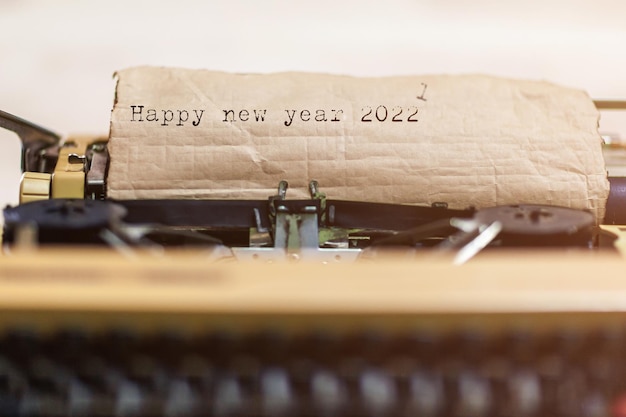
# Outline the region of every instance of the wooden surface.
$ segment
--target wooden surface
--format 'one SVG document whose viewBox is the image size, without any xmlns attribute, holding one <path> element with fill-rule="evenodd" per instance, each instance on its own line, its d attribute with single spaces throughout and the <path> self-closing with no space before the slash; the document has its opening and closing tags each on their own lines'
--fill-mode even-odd
<svg viewBox="0 0 626 417">
<path fill-rule="evenodd" d="M 616 254 L 577 251 L 563 252 L 496 252 L 484 254 L 462 266 L 451 266 L 449 259 L 427 255 L 412 257 L 392 254 L 351 264 L 278 263 L 219 261 L 210 260 L 206 252 L 176 252 L 165 254 L 136 253 L 129 258 L 112 251 L 75 249 L 23 251 L 0 256 L 0 308 L 9 309 L 53 308 L 75 310 L 91 309 L 118 310 L 152 310 L 220 312 L 405 312 L 504 312 L 574 310 L 596 311 L 615 310 L 626 311 L 626 260 Z"/>
<path fill-rule="evenodd" d="M 54 251 L 15 253 L 0 259 L 0 307 L 15 309 L 54 308 L 76 310 L 88 309 L 123 310 L 152 310 L 220 312 L 394 312 L 505 312 L 571 310 L 598 311 L 626 310 L 626 261 L 618 256 L 581 252 L 559 253 L 507 253 L 487 254 L 462 266 L 452 266 L 447 258 L 427 257 L 405 259 L 393 256 L 351 264 L 324 265 L 311 263 L 248 263 L 228 261 L 211 261 L 201 252 L 175 253 L 162 256 L 143 254 L 130 259 L 109 251 L 70 249 L 66 252 Z"/>
<path fill-rule="evenodd" d="M 497 252 L 484 254 L 462 266 L 451 266 L 449 259 L 427 255 L 417 258 L 388 255 L 379 259 L 350 264 L 275 263 L 220 261 L 210 260 L 206 252 L 182 252 L 157 255 L 148 253 L 123 256 L 112 251 L 81 249 L 13 252 L 0 257 L 0 324 L 34 321 L 43 323 L 51 321 L 103 323 L 109 321 L 192 326 L 204 326 L 210 322 L 226 325 L 236 322 L 253 326 L 270 323 L 290 326 L 333 325 L 351 325 L 357 322 L 388 326 L 424 324 L 439 327 L 450 322 L 497 322 L 507 326 L 512 316 L 546 323 L 562 321 L 565 316 L 571 322 L 615 320 L 626 323 L 626 260 L 619 255 L 585 251 L 529 253 L 517 252 Z"/>
</svg>

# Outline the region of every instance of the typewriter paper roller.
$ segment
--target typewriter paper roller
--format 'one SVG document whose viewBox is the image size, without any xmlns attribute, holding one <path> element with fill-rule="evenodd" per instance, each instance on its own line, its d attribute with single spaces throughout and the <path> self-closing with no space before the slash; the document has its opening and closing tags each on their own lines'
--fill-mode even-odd
<svg viewBox="0 0 626 417">
<path fill-rule="evenodd" d="M 288 198 L 308 197 L 307 183 L 315 178 L 324 192 L 335 199 L 414 204 L 448 203 L 451 208 L 481 207 L 522 203 L 549 204 L 591 210 L 599 221 L 603 218 L 609 187 L 597 129 L 599 115 L 587 93 L 545 82 L 512 80 L 480 75 L 368 78 L 300 73 L 248 75 L 196 70 L 141 67 L 118 71 L 116 102 L 112 113 L 108 196 L 117 199 L 265 198 L 275 194 L 280 179 L 289 181 Z"/>
</svg>

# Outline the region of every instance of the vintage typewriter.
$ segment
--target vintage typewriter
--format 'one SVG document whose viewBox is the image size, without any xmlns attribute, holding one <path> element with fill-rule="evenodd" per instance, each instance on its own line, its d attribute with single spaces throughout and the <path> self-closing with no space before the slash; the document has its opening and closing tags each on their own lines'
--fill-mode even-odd
<svg viewBox="0 0 626 417">
<path fill-rule="evenodd" d="M 323 184 L 310 181 L 310 200 L 289 200 L 287 182 L 277 183 L 277 192 L 264 200 L 148 200 L 112 201 L 106 197 L 108 158 L 106 139 L 80 138 L 62 140 L 58 135 L 7 113 L 0 113 L 0 126 L 16 131 L 23 143 L 20 205 L 4 209 L 3 254 L 0 260 L 0 415 L 243 416 L 626 416 L 626 359 L 626 291 L 622 237 L 626 220 L 626 178 L 612 178 L 604 225 L 597 228 L 590 213 L 560 207 L 525 205 L 451 211 L 444 202 L 425 207 L 335 200 L 323 193 Z"/>
</svg>

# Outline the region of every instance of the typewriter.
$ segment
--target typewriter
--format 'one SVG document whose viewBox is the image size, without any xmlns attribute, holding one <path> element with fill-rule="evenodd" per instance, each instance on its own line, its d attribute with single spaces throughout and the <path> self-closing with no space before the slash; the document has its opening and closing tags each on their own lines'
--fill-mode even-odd
<svg viewBox="0 0 626 417">
<path fill-rule="evenodd" d="M 62 139 L 54 133 L 2 111 L 0 125 L 17 133 L 23 142 L 20 205 L 4 208 L 3 251 L 0 262 L 0 415 L 241 416 L 626 416 L 626 361 L 623 356 L 626 339 L 626 285 L 623 280 L 626 213 L 626 178 L 612 178 L 605 223 L 598 228 L 588 212 L 543 205 L 518 205 L 480 209 L 451 210 L 444 202 L 427 207 L 335 200 L 324 194 L 323 185 L 311 180 L 309 200 L 289 199 L 287 182 L 278 183 L 276 193 L 263 200 L 108 200 L 106 193 L 108 158 L 106 138 Z"/>
</svg>

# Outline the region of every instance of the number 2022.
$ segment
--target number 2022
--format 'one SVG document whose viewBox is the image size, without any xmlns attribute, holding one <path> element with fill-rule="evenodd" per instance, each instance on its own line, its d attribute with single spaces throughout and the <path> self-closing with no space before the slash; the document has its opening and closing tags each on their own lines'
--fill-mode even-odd
<svg viewBox="0 0 626 417">
<path fill-rule="evenodd" d="M 361 118 L 361 122 L 374 122 L 372 121 L 384 122 L 389 119 L 393 122 L 418 122 L 417 116 L 419 108 L 413 106 L 406 108 L 399 106 L 393 106 L 390 112 L 387 107 L 383 105 L 380 105 L 374 109 L 368 105 L 362 108 L 363 115 Z"/>
</svg>

